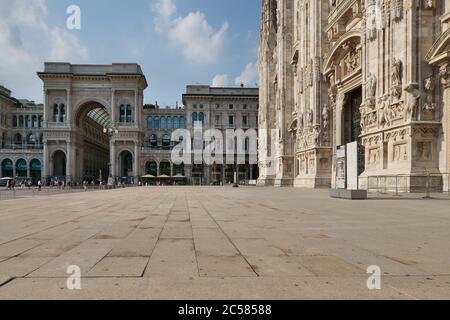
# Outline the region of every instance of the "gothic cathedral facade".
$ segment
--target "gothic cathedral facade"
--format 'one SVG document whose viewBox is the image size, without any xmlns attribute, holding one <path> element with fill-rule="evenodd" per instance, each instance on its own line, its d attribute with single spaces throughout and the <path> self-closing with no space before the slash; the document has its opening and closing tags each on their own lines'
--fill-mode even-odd
<svg viewBox="0 0 450 320">
<path fill-rule="evenodd" d="M 364 189 L 370 188 L 371 177 L 403 176 L 405 187 L 412 189 L 426 175 L 433 175 L 444 189 L 448 189 L 450 166 L 450 0 L 263 0 L 260 47 L 260 82 L 259 147 L 260 185 L 291 186 L 313 188 L 334 187 L 336 183 L 336 147 L 357 141 L 360 150 L 357 164 L 359 171 L 359 186 Z M 390 179 L 383 179 L 388 185 Z"/>
</svg>

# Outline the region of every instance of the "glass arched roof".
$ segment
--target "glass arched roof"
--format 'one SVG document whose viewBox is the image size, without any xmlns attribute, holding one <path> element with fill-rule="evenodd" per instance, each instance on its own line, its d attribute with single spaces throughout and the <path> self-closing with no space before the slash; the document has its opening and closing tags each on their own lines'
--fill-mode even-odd
<svg viewBox="0 0 450 320">
<path fill-rule="evenodd" d="M 110 117 L 106 110 L 104 108 L 100 107 L 98 108 L 92 109 L 92 110 L 88 112 L 87 116 L 96 122 L 104 128 L 110 128 L 111 126 L 111 122 Z"/>
</svg>

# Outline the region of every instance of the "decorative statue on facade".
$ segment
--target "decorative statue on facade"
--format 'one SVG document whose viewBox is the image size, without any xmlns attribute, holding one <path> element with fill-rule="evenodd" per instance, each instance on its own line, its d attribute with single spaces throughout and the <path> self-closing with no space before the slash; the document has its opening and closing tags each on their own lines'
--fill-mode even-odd
<svg viewBox="0 0 450 320">
<path fill-rule="evenodd" d="M 323 127 L 326 131 L 328 129 L 329 125 L 329 112 L 330 110 L 328 104 L 324 104 L 323 106 L 322 113 L 322 119 Z"/>
<path fill-rule="evenodd" d="M 393 20 L 396 21 L 400 21 L 403 17 L 403 0 L 395 0 L 391 2 L 392 6 L 392 12 Z"/>
<path fill-rule="evenodd" d="M 431 114 L 430 116 L 434 115 L 435 108 L 436 106 L 434 102 L 434 90 L 435 92 L 434 77 L 431 75 L 425 79 L 424 82 L 424 88 L 426 95 L 426 101 L 422 109 L 426 112 Z"/>
<path fill-rule="evenodd" d="M 314 144 L 317 146 L 321 145 L 320 144 L 320 126 L 315 126 L 314 129 Z"/>
<path fill-rule="evenodd" d="M 421 95 L 417 84 L 409 84 L 405 89 L 405 91 L 409 93 L 411 97 L 410 101 L 407 105 L 404 111 L 404 117 L 405 121 L 418 120 L 419 116 L 419 103 Z"/>
<path fill-rule="evenodd" d="M 312 109 L 309 109 L 307 112 L 307 118 L 308 124 L 310 127 L 313 123 L 314 117 Z"/>
<path fill-rule="evenodd" d="M 355 48 L 354 44 L 349 41 L 348 41 L 343 45 L 343 49 L 348 52 L 347 56 L 343 59 L 346 65 L 346 69 L 347 73 L 348 74 L 356 70 L 360 67 L 360 61 L 358 52 Z"/>
<path fill-rule="evenodd" d="M 387 95 L 383 95 L 385 96 L 380 97 L 379 102 L 378 120 L 379 128 L 389 127 L 392 125 L 392 121 L 395 116 L 393 113 L 393 111 L 390 106 L 389 101 L 389 96 Z"/>
<path fill-rule="evenodd" d="M 403 65 L 402 61 L 394 57 L 392 61 L 392 66 L 391 77 L 392 85 L 391 92 L 392 96 L 398 99 L 400 99 L 400 98 L 402 94 L 402 85 L 403 69 Z"/>
<path fill-rule="evenodd" d="M 299 119 L 298 128 L 299 132 L 303 131 L 304 125 L 304 117 L 303 113 L 300 113 L 299 115 Z"/>
<path fill-rule="evenodd" d="M 361 105 L 359 109 L 361 116 L 360 125 L 362 132 L 365 132 L 366 128 L 366 109 L 365 105 Z"/>
<path fill-rule="evenodd" d="M 448 64 L 443 64 L 441 67 L 440 65 L 439 74 L 441 78 L 441 82 L 444 87 L 446 87 L 450 86 L 450 65 Z"/>
<path fill-rule="evenodd" d="M 375 40 L 377 38 L 377 34 L 378 24 L 380 23 L 381 15 L 381 11 L 379 7 L 376 3 L 372 3 L 367 7 L 366 14 L 366 35 L 368 40 L 371 41 Z"/>
<path fill-rule="evenodd" d="M 434 0 L 423 0 L 423 5 L 424 9 L 432 9 L 436 6 L 434 4 Z"/>
<path fill-rule="evenodd" d="M 386 104 L 384 98 L 385 97 L 380 97 L 378 101 L 379 108 L 378 109 L 378 127 L 383 129 L 386 122 L 385 114 L 386 106 Z"/>
<path fill-rule="evenodd" d="M 334 110 L 336 106 L 336 94 L 334 92 L 332 87 L 331 86 L 328 90 L 328 94 L 329 100 L 330 109 Z"/>
<path fill-rule="evenodd" d="M 366 85 L 366 89 L 368 106 L 369 106 L 372 110 L 375 105 L 375 99 L 377 87 L 377 80 L 376 76 L 372 73 L 370 73 L 367 80 Z"/>
</svg>

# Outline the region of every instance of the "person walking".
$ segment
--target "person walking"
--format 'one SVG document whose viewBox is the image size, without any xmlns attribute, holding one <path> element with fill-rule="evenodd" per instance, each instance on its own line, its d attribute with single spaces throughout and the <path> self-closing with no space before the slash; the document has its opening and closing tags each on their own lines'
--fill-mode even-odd
<svg viewBox="0 0 450 320">
<path fill-rule="evenodd" d="M 42 187 L 42 183 L 40 179 L 38 182 L 38 191 L 41 191 Z"/>
<path fill-rule="evenodd" d="M 89 181 L 85 180 L 83 182 L 83 186 L 85 193 L 87 191 L 88 187 L 88 182 Z"/>
</svg>

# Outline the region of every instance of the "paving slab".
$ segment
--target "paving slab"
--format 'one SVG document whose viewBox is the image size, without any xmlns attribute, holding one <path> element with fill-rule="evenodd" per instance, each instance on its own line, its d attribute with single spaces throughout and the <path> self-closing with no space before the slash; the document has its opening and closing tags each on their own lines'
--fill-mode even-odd
<svg viewBox="0 0 450 320">
<path fill-rule="evenodd" d="M 169 240 L 161 239 L 157 244 L 150 259 L 146 270 L 144 276 L 148 277 L 161 276 L 173 276 L 175 277 L 180 275 L 190 277 L 195 277 L 199 275 L 193 241 L 191 240 L 185 240 L 171 239 Z"/>
<path fill-rule="evenodd" d="M 149 259 L 141 257 L 105 257 L 92 268 L 87 274 L 88 277 L 141 277 L 143 274 L 147 265 Z"/>
<path fill-rule="evenodd" d="M 370 199 L 359 203 L 330 199 L 327 190 L 308 190 L 288 188 L 174 187 L 144 187 L 86 193 L 74 193 L 4 201 L 0 213 L 0 299 L 292 299 L 450 299 L 450 218 L 447 201 L 410 199 Z M 82 290 L 67 290 L 67 268 L 70 264 L 81 267 Z M 366 268 L 374 265 L 380 267 L 382 288 L 378 290 L 368 290 Z"/>
</svg>

